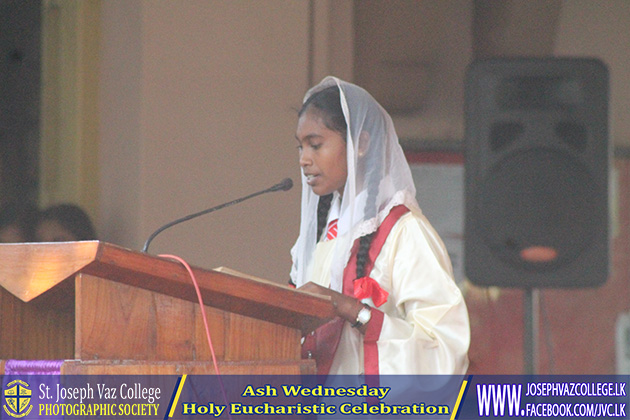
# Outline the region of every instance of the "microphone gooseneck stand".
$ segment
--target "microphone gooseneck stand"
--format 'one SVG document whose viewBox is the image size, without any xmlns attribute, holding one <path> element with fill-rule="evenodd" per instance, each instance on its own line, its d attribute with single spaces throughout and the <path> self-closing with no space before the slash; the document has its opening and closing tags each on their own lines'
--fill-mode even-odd
<svg viewBox="0 0 630 420">
<path fill-rule="evenodd" d="M 241 202 L 266 193 L 277 191 L 286 191 L 292 188 L 293 184 L 292 180 L 290 178 L 286 178 L 279 183 L 271 187 L 261 191 L 256 192 L 241 198 L 207 209 L 188 215 L 170 222 L 160 227 L 149 236 L 142 249 L 142 252 L 147 253 L 150 244 L 157 235 L 163 231 L 175 225 L 206 214 Z"/>
</svg>

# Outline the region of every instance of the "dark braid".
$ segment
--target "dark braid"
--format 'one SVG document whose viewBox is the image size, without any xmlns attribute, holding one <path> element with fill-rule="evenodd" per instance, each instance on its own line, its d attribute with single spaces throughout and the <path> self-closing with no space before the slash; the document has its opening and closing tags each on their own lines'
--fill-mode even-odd
<svg viewBox="0 0 630 420">
<path fill-rule="evenodd" d="M 359 237 L 359 246 L 357 252 L 356 275 L 356 279 L 366 276 L 370 274 L 365 272 L 367 266 L 370 261 L 369 256 L 369 251 L 375 232 Z M 372 202 L 372 207 L 376 206 L 375 205 L 375 193 L 372 191 L 368 191 L 368 203 Z M 370 207 L 366 203 L 366 214 Z"/>
<path fill-rule="evenodd" d="M 328 194 L 320 197 L 318 202 L 317 217 L 317 234 L 316 239 L 318 242 L 321 237 L 324 229 L 326 227 L 328 214 L 330 209 L 333 196 L 333 194 Z"/>
<path fill-rule="evenodd" d="M 374 232 L 370 234 L 366 235 L 359 238 L 359 247 L 357 252 L 356 279 L 369 275 L 369 273 L 365 273 L 365 268 L 369 261 L 369 255 L 368 255 L 372 240 L 374 236 Z"/>
</svg>

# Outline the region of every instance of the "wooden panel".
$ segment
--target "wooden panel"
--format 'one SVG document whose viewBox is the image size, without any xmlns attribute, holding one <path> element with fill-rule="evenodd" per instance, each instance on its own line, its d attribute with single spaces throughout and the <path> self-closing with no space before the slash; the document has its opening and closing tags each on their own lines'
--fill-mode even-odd
<svg viewBox="0 0 630 420">
<path fill-rule="evenodd" d="M 65 359 L 72 358 L 74 353 L 74 307 L 72 303 L 62 310 L 58 307 L 64 299 L 59 299 L 59 295 L 66 293 L 74 295 L 74 290 L 70 287 L 41 296 L 28 303 L 23 302 L 4 289 L 0 288 L 0 359 L 21 359 L 25 360 L 42 359 Z"/>
<path fill-rule="evenodd" d="M 300 291 L 268 281 L 259 281 L 211 270 L 193 268 L 205 305 L 250 317 L 300 329 L 304 332 L 310 331 L 335 317 L 335 311 L 329 298 Z M 82 272 L 126 284 L 196 303 L 197 297 L 187 271 L 177 262 L 118 247 L 110 244 L 101 243 L 95 261 L 84 268 Z"/>
<path fill-rule="evenodd" d="M 99 243 L 95 241 L 89 242 L 65 243 L 52 244 L 48 243 L 34 243 L 4 244 L 0 245 L 0 261 L 5 262 L 0 268 L 0 285 L 17 297 L 26 302 L 31 300 L 54 287 L 73 275 L 95 259 L 98 249 Z"/>
<path fill-rule="evenodd" d="M 231 361 L 246 360 L 299 360 L 301 356 L 300 331 L 286 327 L 233 314 L 229 314 L 226 350 L 225 360 Z"/>
<path fill-rule="evenodd" d="M 197 295 L 187 271 L 177 262 L 97 241 L 26 244 L 0 244 L 0 260 L 6 263 L 0 266 L 0 285 L 24 301 L 31 300 L 53 288 L 67 278 L 78 273 L 87 274 L 196 303 Z M 206 305 L 222 310 L 299 329 L 306 333 L 335 317 L 335 312 L 330 298 L 296 290 L 273 282 L 192 267 L 202 296 Z"/>
<path fill-rule="evenodd" d="M 77 282 L 76 352 L 75 357 L 82 360 L 111 359 L 122 359 L 156 361 L 212 360 L 200 311 L 197 304 L 91 276 L 82 274 Z M 300 360 L 300 330 L 206 307 L 212 341 L 217 359 L 233 361 L 252 360 Z"/>
<path fill-rule="evenodd" d="M 225 336 L 227 333 L 226 322 L 226 318 L 229 314 L 224 311 L 205 306 L 205 310 L 209 326 L 209 330 L 211 335 L 212 344 L 214 348 L 215 354 L 218 360 L 224 360 L 225 356 Z M 204 326 L 201 310 L 199 304 L 192 304 L 195 312 L 194 319 L 194 343 L 199 343 L 193 349 L 193 358 L 190 360 L 211 360 L 212 358 L 210 347 Z"/>
<path fill-rule="evenodd" d="M 3 290 L 0 347 L 0 358 L 76 359 L 91 360 L 188 361 L 210 360 L 211 356 L 195 291 L 188 273 L 180 263 L 96 241 L 79 242 L 0 245 L 0 286 L 29 304 L 18 303 Z M 334 308 L 329 298 L 299 291 L 264 280 L 197 268 L 192 268 L 207 310 L 213 343 L 218 360 L 265 362 L 283 360 L 300 361 L 300 336 L 335 317 Z M 71 275 L 77 276 L 75 280 L 66 280 Z"/>
<path fill-rule="evenodd" d="M 82 275 L 77 283 L 76 358 L 84 360 L 97 359 L 170 360 L 195 360 L 199 355 L 196 349 L 200 335 L 196 334 L 196 322 L 198 314 L 193 303 L 87 275 Z M 213 338 L 215 346 L 223 348 L 223 329 L 222 314 L 217 315 L 217 311 L 213 311 L 214 318 L 212 322 L 214 331 L 220 331 Z M 206 341 L 199 342 L 207 347 Z"/>
</svg>

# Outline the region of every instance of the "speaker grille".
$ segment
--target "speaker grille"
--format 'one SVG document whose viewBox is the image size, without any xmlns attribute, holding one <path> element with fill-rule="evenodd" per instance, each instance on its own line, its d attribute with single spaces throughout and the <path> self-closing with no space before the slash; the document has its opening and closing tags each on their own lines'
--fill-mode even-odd
<svg viewBox="0 0 630 420">
<path fill-rule="evenodd" d="M 593 239 L 595 225 L 591 222 L 602 194 L 597 194 L 593 178 L 586 166 L 565 153 L 540 148 L 515 153 L 494 165 L 487 173 L 483 182 L 480 204 L 484 210 L 480 215 L 480 229 L 487 247 L 501 259 L 523 269 L 550 270 L 574 260 Z M 549 248 L 556 251 L 557 256 L 550 261 L 533 262 L 523 258 L 523 251 L 535 247 Z"/>
</svg>

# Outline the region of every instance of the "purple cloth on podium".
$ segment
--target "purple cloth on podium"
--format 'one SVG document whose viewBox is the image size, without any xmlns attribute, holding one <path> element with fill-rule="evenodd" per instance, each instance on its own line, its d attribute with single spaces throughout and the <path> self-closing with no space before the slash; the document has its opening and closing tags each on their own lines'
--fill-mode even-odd
<svg viewBox="0 0 630 420">
<path fill-rule="evenodd" d="M 32 388 L 31 405 L 36 407 L 40 403 L 51 403 L 56 401 L 53 399 L 42 400 L 40 396 L 41 392 L 41 386 L 45 386 L 52 390 L 56 389 L 61 380 L 61 367 L 64 360 L 14 360 L 12 359 L 5 362 L 5 370 L 2 383 L 3 389 L 7 386 L 8 382 L 17 379 L 24 381 Z M 40 418 L 44 418 L 48 420 L 62 419 L 64 415 L 47 414 Z M 36 410 L 29 414 L 37 416 Z M 15 416 L 9 413 L 13 417 Z"/>
<path fill-rule="evenodd" d="M 60 370 L 64 360 L 7 360 L 5 364 L 5 375 L 60 375 Z"/>
</svg>

